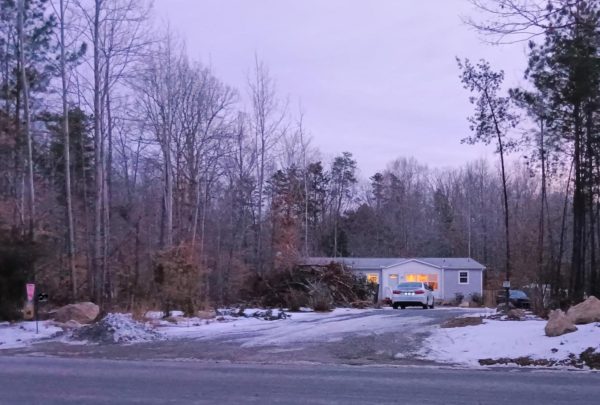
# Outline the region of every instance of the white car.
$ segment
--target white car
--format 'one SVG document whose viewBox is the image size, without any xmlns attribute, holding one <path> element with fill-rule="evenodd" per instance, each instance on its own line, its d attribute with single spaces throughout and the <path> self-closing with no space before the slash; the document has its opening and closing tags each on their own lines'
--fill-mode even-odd
<svg viewBox="0 0 600 405">
<path fill-rule="evenodd" d="M 395 310 L 399 308 L 404 309 L 408 306 L 422 306 L 423 309 L 434 308 L 434 301 L 433 290 L 427 283 L 419 282 L 404 282 L 399 284 L 393 291 L 392 300 L 392 305 Z"/>
</svg>

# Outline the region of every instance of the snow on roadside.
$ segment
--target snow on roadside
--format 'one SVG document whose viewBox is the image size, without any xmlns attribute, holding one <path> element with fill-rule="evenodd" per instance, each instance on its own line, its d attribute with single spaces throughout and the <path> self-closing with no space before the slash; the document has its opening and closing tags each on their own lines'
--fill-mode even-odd
<svg viewBox="0 0 600 405">
<path fill-rule="evenodd" d="M 0 350 L 5 349 L 11 349 L 25 347 L 42 340 L 52 338 L 62 333 L 62 329 L 52 324 L 52 321 L 39 321 L 39 333 L 36 334 L 36 328 L 35 321 L 28 321 L 11 324 L 7 322 L 0 323 Z"/>
<path fill-rule="evenodd" d="M 571 353 L 577 356 L 591 346 L 600 352 L 600 322 L 586 325 L 578 325 L 578 331 L 556 337 L 549 337 L 545 336 L 544 328 L 546 324 L 544 320 L 503 321 L 486 319 L 482 325 L 451 328 L 436 328 L 425 341 L 419 355 L 434 361 L 445 363 L 451 363 L 470 366 L 479 366 L 479 359 L 490 359 L 528 357 L 535 359 L 562 360 L 567 359 Z"/>
</svg>

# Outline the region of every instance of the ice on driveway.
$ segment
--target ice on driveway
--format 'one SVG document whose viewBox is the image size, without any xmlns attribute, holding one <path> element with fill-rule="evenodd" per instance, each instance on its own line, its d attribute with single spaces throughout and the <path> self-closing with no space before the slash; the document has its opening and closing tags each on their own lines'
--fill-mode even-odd
<svg viewBox="0 0 600 405">
<path fill-rule="evenodd" d="M 275 345 L 276 346 L 294 343 L 327 342 L 338 341 L 346 334 L 361 335 L 399 331 L 408 324 L 416 326 L 431 320 L 421 316 L 399 316 L 398 312 L 391 310 L 368 310 L 339 308 L 329 313 L 304 312 L 300 313 L 290 313 L 291 317 L 285 320 L 269 321 L 253 318 L 244 318 L 222 322 L 216 321 L 189 326 L 182 325 L 164 326 L 159 329 L 167 337 L 175 338 L 180 337 L 200 339 L 208 339 L 215 338 L 238 341 L 244 347 Z"/>
</svg>

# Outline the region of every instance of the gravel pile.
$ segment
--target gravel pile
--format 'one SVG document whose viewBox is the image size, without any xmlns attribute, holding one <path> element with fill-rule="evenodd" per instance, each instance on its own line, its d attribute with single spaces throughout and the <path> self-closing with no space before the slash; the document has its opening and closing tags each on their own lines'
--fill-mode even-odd
<svg viewBox="0 0 600 405">
<path fill-rule="evenodd" d="M 133 320 L 130 314 L 111 313 L 95 324 L 85 326 L 73 331 L 72 338 L 76 340 L 88 341 L 93 343 L 116 344 L 128 344 L 158 340 L 163 338 L 161 334 L 155 331 L 149 326 L 143 323 Z"/>
</svg>

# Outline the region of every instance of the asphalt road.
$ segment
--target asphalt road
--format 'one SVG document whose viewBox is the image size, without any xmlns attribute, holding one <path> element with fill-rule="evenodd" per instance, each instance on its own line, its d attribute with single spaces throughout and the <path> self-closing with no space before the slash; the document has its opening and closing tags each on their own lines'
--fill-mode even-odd
<svg viewBox="0 0 600 405">
<path fill-rule="evenodd" d="M 19 357 L 0 357 L 0 404 L 122 404 L 135 403 L 150 404 L 181 403 L 190 404 L 217 403 L 222 404 L 235 403 L 336 404 L 368 403 L 375 404 L 501 404 L 567 404 L 571 405 L 596 404 L 600 395 L 600 373 L 550 371 L 540 372 L 507 369 L 488 371 L 476 371 L 427 367 L 363 367 L 336 365 L 266 365 L 220 364 L 201 362 L 147 361 L 118 361 L 114 360 Z"/>
</svg>

